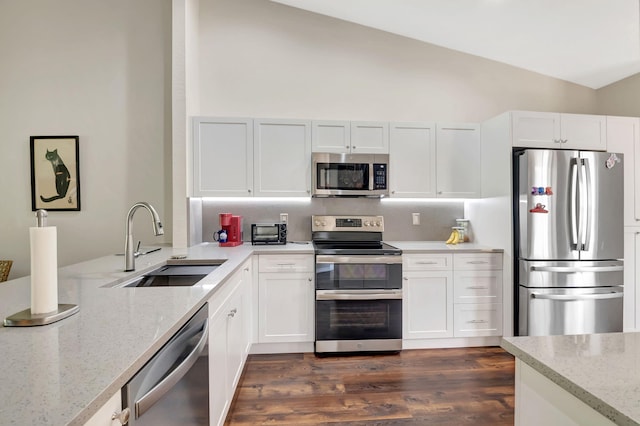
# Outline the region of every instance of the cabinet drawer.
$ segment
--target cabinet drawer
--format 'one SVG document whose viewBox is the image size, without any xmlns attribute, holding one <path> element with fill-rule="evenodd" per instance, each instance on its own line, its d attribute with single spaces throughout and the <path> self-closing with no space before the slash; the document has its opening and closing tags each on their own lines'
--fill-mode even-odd
<svg viewBox="0 0 640 426">
<path fill-rule="evenodd" d="M 502 303 L 502 271 L 480 271 L 471 270 L 467 271 L 454 271 L 454 303 Z"/>
<path fill-rule="evenodd" d="M 502 270 L 502 253 L 460 253 L 454 255 L 453 261 L 455 270 Z"/>
<path fill-rule="evenodd" d="M 315 268 L 315 257 L 312 255 L 259 255 L 259 273 L 280 272 L 314 272 Z"/>
<path fill-rule="evenodd" d="M 456 304 L 454 307 L 454 337 L 498 336 L 502 334 L 502 304 Z"/>
<path fill-rule="evenodd" d="M 407 271 L 423 271 L 427 270 L 436 271 L 445 271 L 452 270 L 453 262 L 453 256 L 450 254 L 403 254 L 403 268 Z"/>
</svg>

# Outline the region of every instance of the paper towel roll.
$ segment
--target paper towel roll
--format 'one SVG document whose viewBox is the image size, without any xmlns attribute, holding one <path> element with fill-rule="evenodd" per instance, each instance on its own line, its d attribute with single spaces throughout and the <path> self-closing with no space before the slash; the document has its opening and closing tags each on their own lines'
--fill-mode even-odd
<svg viewBox="0 0 640 426">
<path fill-rule="evenodd" d="M 30 234 L 31 262 L 31 314 L 41 314 L 58 310 L 57 259 L 57 231 L 56 227 L 30 227 Z"/>
</svg>

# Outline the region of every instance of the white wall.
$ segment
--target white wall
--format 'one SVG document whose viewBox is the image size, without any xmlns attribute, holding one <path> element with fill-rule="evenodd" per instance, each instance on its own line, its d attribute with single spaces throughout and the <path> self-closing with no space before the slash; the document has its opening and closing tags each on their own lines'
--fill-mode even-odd
<svg viewBox="0 0 640 426">
<path fill-rule="evenodd" d="M 594 90 L 470 55 L 457 52 L 328 17 L 262 0 L 209 0 L 200 4 L 200 113 L 204 115 L 410 121 L 436 121 L 479 122 L 510 109 L 522 109 L 584 113 L 594 113 L 596 107 Z"/>
<path fill-rule="evenodd" d="M 49 224 L 58 226 L 58 257 L 60 266 L 123 250 L 126 212 L 135 201 L 144 200 L 153 204 L 163 217 L 169 242 L 171 237 L 170 176 L 170 124 L 170 74 L 171 0 L 82 0 L 40 0 L 20 1 L 0 0 L 0 156 L 3 166 L 0 175 L 0 258 L 15 260 L 10 279 L 29 274 L 29 227 L 36 223 L 31 207 L 29 140 L 30 135 L 79 135 L 80 141 L 81 212 L 49 212 Z M 164 240 L 153 236 L 147 212 L 139 211 L 136 215 L 134 237 L 148 243 Z"/>
</svg>

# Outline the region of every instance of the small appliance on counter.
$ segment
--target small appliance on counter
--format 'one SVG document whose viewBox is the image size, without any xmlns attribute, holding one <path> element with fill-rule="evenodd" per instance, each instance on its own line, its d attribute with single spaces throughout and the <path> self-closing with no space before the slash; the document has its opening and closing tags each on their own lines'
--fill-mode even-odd
<svg viewBox="0 0 640 426">
<path fill-rule="evenodd" d="M 214 233 L 213 239 L 219 242 L 219 246 L 224 247 L 231 247 L 240 245 L 243 243 L 242 220 L 242 216 L 234 215 L 227 213 L 221 213 L 219 216 L 220 230 Z"/>
<path fill-rule="evenodd" d="M 251 225 L 251 239 L 252 245 L 265 244 L 284 245 L 287 241 L 287 223 L 258 223 Z"/>
</svg>

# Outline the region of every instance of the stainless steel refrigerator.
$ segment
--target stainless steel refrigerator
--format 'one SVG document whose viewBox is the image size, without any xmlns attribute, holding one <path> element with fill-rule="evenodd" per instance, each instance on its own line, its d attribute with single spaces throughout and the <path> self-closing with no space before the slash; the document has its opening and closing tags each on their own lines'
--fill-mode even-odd
<svg viewBox="0 0 640 426">
<path fill-rule="evenodd" d="M 583 151 L 524 149 L 513 152 L 513 185 L 514 239 L 515 329 L 519 335 L 583 334 L 622 331 L 623 311 L 623 155 L 614 153 Z"/>
</svg>

